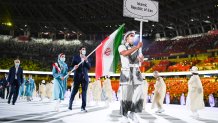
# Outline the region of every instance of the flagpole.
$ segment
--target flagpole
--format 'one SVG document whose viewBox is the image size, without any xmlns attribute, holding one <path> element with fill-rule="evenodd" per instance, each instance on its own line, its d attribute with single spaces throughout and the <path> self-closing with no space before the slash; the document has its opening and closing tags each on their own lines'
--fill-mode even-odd
<svg viewBox="0 0 218 123">
<path fill-rule="evenodd" d="M 143 25 L 143 21 L 140 21 L 140 42 L 142 42 L 142 35 Z M 142 46 L 139 50 L 140 56 L 142 52 Z"/>
<path fill-rule="evenodd" d="M 144 20 L 135 18 L 136 21 L 140 21 L 140 42 L 142 42 L 142 36 L 143 26 L 143 22 L 148 22 L 148 20 Z M 142 46 L 139 50 L 139 54 L 142 55 Z M 139 66 L 141 66 L 141 63 L 139 63 Z"/>
<path fill-rule="evenodd" d="M 88 54 L 86 58 L 90 57 L 103 43 L 102 43 L 96 47 L 92 52 Z M 77 63 L 78 67 L 80 65 L 85 61 L 83 59 L 78 65 Z M 69 72 L 73 72 L 75 70 L 75 66 L 74 68 Z M 69 76 L 70 75 L 68 74 L 63 77 L 65 78 Z"/>
</svg>

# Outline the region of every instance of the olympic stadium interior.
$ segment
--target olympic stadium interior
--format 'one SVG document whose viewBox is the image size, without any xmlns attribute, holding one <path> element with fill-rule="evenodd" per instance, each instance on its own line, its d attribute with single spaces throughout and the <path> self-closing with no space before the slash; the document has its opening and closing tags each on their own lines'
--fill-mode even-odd
<svg viewBox="0 0 218 123">
<path fill-rule="evenodd" d="M 52 64 L 57 60 L 57 55 L 62 52 L 66 54 L 67 62 L 70 67 L 73 54 L 78 54 L 78 48 L 82 45 L 87 46 L 87 52 L 91 52 L 95 47 L 99 45 L 101 41 L 109 35 L 121 25 L 125 23 L 125 31 L 134 30 L 139 34 L 140 26 L 140 22 L 128 17 L 123 17 L 123 0 L 0 0 L 0 69 L 5 70 L 10 68 L 13 64 L 13 60 L 18 56 L 21 60 L 21 64 L 24 70 L 33 71 L 51 71 Z M 140 68 L 143 73 L 150 73 L 156 70 L 162 72 L 188 72 L 193 65 L 198 66 L 200 71 L 209 70 L 218 70 L 218 64 L 218 0 L 158 0 L 159 4 L 159 22 L 148 21 L 143 23 L 143 54 L 146 59 Z M 202 81 L 208 88 L 205 92 L 207 97 L 210 93 L 214 93 L 218 99 L 218 87 L 217 85 L 218 79 L 216 75 L 208 75 L 206 79 L 204 74 Z M 180 94 L 188 90 L 178 90 L 179 86 L 185 86 L 184 83 L 187 83 L 187 76 L 171 76 L 166 78 L 166 81 L 173 86 L 178 84 L 178 88 L 170 89 L 171 93 Z M 90 72 L 95 73 L 95 56 L 94 54 L 89 58 L 92 65 Z M 118 91 L 119 81 L 119 77 L 113 77 L 113 89 Z M 39 83 L 42 79 L 50 81 L 52 76 L 39 76 L 35 78 Z M 154 82 L 154 78 L 148 78 L 148 82 Z M 120 73 L 120 66 L 116 72 Z M 153 88 L 149 88 L 150 94 Z M 213 82 L 214 86 L 208 85 Z"/>
<path fill-rule="evenodd" d="M 12 27 L 1 25 L 1 33 L 6 33 L 10 34 L 6 31 L 12 29 L 15 31 L 15 35 L 23 34 L 23 30 L 24 31 L 28 29 L 33 37 L 38 37 L 38 33 L 43 32 L 55 33 L 56 34 L 61 31 L 65 33 L 77 33 L 82 34 L 81 39 L 93 39 L 95 35 L 97 40 L 100 35 L 100 40 L 102 35 L 107 35 L 114 31 L 121 24 L 125 23 L 125 30 L 134 30 L 139 31 L 139 22 L 138 22 L 131 18 L 123 17 L 123 0 L 94 0 L 90 1 L 84 0 L 61 0 L 63 1 L 55 0 L 16 0 L 18 1 L 10 0 L 1 0 L 0 7 L 1 8 L 0 15 L 0 19 L 1 23 L 11 23 Z M 152 22 L 144 23 L 143 30 L 143 34 L 146 36 L 151 36 L 155 37 L 156 34 L 159 33 L 161 37 L 172 37 L 196 34 L 200 33 L 204 33 L 217 28 L 217 18 L 218 8 L 216 0 L 182 0 L 159 0 L 159 22 Z"/>
</svg>

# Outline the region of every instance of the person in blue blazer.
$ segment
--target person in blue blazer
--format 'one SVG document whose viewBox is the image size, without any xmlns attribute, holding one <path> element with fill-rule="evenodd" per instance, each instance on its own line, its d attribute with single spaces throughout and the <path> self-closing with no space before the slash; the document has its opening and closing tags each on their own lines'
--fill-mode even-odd
<svg viewBox="0 0 218 123">
<path fill-rule="evenodd" d="M 18 95 L 19 91 L 19 88 L 23 81 L 23 70 L 20 66 L 20 61 L 21 60 L 18 59 L 14 60 L 15 66 L 14 66 L 10 68 L 7 81 L 9 82 L 8 84 L 10 85 L 10 89 L 8 101 L 8 104 L 10 104 L 11 100 L 12 95 L 13 96 L 12 105 L 15 105 Z"/>
<path fill-rule="evenodd" d="M 82 102 L 81 111 L 83 112 L 87 112 L 86 107 L 86 100 L 87 90 L 89 82 L 88 71 L 89 70 L 91 66 L 86 56 L 85 57 L 86 53 L 86 48 L 83 46 L 82 45 L 79 49 L 80 55 L 73 56 L 72 63 L 72 67 L 76 68 L 75 69 L 74 74 L 74 84 L 73 89 L 71 93 L 71 96 L 69 101 L 69 105 L 68 109 L 71 110 L 72 110 L 72 104 L 76 94 L 77 94 L 78 90 L 81 84 L 82 88 Z M 78 64 L 82 61 L 85 61 L 80 65 L 78 67 Z"/>
</svg>

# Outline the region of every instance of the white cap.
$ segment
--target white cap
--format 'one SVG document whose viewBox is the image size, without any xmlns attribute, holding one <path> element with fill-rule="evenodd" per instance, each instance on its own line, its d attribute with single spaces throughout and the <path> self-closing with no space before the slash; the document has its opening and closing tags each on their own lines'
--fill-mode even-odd
<svg viewBox="0 0 218 123">
<path fill-rule="evenodd" d="M 198 67 L 194 66 L 189 70 L 193 73 L 198 73 Z"/>
<path fill-rule="evenodd" d="M 45 80 L 42 80 L 42 83 L 45 83 Z"/>
<path fill-rule="evenodd" d="M 125 44 L 127 36 L 131 34 L 134 34 L 134 36 L 136 31 L 129 31 L 127 32 L 126 32 L 123 39 L 122 44 Z"/>
<path fill-rule="evenodd" d="M 159 72 L 158 71 L 154 71 L 153 74 L 153 76 L 156 76 L 154 75 L 159 76 Z"/>
</svg>

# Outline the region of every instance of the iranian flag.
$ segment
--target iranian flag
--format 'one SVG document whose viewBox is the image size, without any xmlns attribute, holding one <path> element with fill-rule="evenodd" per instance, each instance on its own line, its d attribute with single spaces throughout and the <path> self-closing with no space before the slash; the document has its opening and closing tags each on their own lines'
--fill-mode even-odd
<svg viewBox="0 0 218 123">
<path fill-rule="evenodd" d="M 115 73 L 116 71 L 119 59 L 119 55 L 118 48 L 121 43 L 124 29 L 124 24 L 123 24 L 115 31 L 109 36 L 101 42 L 101 43 L 96 51 L 96 70 L 95 68 L 96 79 L 98 79 L 98 78 L 109 74 L 110 73 Z"/>
</svg>

